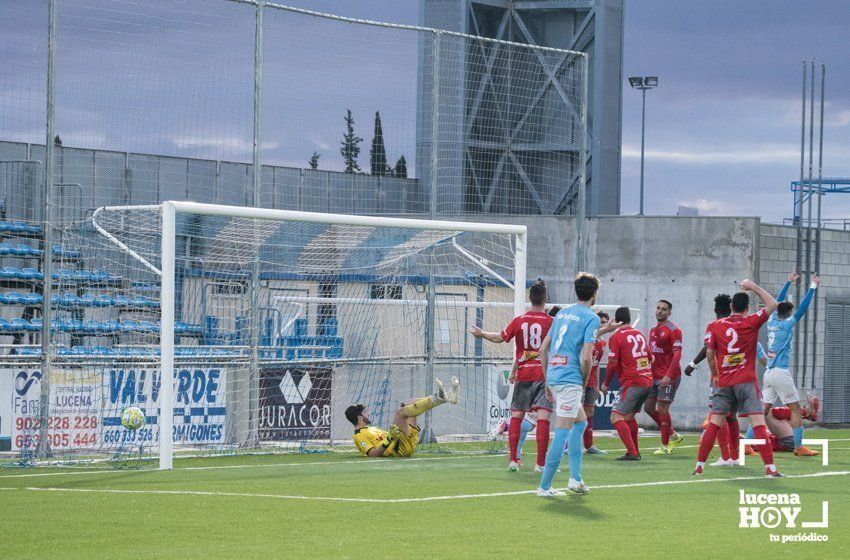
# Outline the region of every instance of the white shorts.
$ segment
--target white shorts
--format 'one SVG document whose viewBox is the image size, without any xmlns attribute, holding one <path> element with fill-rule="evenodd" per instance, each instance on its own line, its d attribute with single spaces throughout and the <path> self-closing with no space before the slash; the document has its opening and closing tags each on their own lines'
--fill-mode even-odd
<svg viewBox="0 0 850 560">
<path fill-rule="evenodd" d="M 786 404 L 800 401 L 799 396 L 792 377 L 788 369 L 778 368 L 770 368 L 765 373 L 763 377 L 763 391 L 762 402 L 773 405 L 778 398 L 784 406 Z"/>
<path fill-rule="evenodd" d="M 557 417 L 575 419 L 582 408 L 582 399 L 584 392 L 583 386 L 575 384 L 567 384 L 563 385 L 551 385 L 549 386 L 555 401 L 555 413 Z"/>
</svg>

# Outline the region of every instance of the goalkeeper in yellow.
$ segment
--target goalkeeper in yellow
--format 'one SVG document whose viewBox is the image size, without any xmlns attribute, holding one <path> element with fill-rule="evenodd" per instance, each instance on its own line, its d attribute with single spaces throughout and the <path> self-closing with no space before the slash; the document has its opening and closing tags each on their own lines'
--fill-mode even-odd
<svg viewBox="0 0 850 560">
<path fill-rule="evenodd" d="M 451 388 L 445 389 L 440 379 L 435 379 L 435 391 L 432 395 L 402 402 L 400 408 L 395 411 L 393 423 L 388 432 L 371 425 L 371 421 L 365 411 L 365 404 L 350 405 L 345 412 L 346 417 L 354 426 L 354 444 L 363 455 L 370 457 L 409 457 L 413 455 L 418 444 L 420 429 L 416 422 L 418 416 L 446 402 L 456 404 L 459 400 L 459 381 L 454 375 L 451 379 Z"/>
</svg>

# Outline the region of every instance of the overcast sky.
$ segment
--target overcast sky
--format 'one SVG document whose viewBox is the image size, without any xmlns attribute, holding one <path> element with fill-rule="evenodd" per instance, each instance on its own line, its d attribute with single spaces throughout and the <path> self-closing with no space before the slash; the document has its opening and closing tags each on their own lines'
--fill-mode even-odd
<svg viewBox="0 0 850 560">
<path fill-rule="evenodd" d="M 646 209 L 649 214 L 674 214 L 679 203 L 699 207 L 702 214 L 756 215 L 776 222 L 791 214 L 790 181 L 799 177 L 801 58 L 813 58 L 827 62 L 824 176 L 850 176 L 850 51 L 845 34 L 850 27 L 848 0 L 698 0 L 628 0 L 626 9 L 624 75 L 659 75 L 660 87 L 647 95 Z M 118 75 L 136 86 L 134 94 L 110 92 L 115 82 L 107 79 L 82 98 L 64 97 L 68 109 L 56 117 L 76 145 L 101 148 L 143 149 L 161 135 L 182 155 L 243 159 L 250 144 L 251 60 L 251 21 L 238 4 L 192 14 L 192 27 L 162 20 L 140 0 L 63 0 L 64 69 L 101 66 L 103 76 Z M 335 168 L 341 122 L 338 107 L 349 104 L 359 120 L 360 135 L 370 140 L 373 111 L 381 109 L 390 160 L 403 153 L 411 161 L 415 149 L 416 45 L 404 34 L 365 33 L 356 52 L 346 30 L 322 25 L 299 24 L 295 33 L 273 14 L 267 18 L 266 61 L 268 129 L 264 131 L 264 154 L 280 163 L 303 166 L 313 149 L 323 154 L 324 168 Z M 43 13 L 37 8 L 20 9 L 23 3 L 0 0 L 0 136 L 39 142 L 43 54 L 40 37 Z M 640 144 L 640 95 L 624 79 L 622 195 L 624 214 L 637 212 Z M 291 5 L 355 17 L 409 24 L 418 24 L 418 0 L 288 0 Z M 850 219 L 850 194 L 825 199 L 825 216 Z M 57 80 L 66 92 L 91 86 L 91 75 L 73 70 Z M 351 70 L 345 63 L 356 59 L 359 95 L 353 96 L 333 80 Z M 190 10 L 219 4 L 175 0 L 172 5 Z M 293 140 L 275 132 L 290 128 L 313 131 Z M 118 14 L 123 10 L 145 15 L 130 25 Z M 155 43 L 135 43 L 147 29 Z M 82 17 L 91 6 L 100 9 L 96 18 Z M 319 60 L 336 60 L 338 67 L 319 67 Z M 133 46 L 153 48 L 158 56 L 149 56 Z M 352 103 L 352 98 L 372 100 L 371 105 Z M 381 58 L 364 55 L 380 51 Z"/>
</svg>

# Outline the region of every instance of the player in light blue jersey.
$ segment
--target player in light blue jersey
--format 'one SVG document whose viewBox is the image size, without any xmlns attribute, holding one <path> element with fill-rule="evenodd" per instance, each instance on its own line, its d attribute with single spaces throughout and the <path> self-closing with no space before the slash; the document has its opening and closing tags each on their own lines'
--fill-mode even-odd
<svg viewBox="0 0 850 560">
<path fill-rule="evenodd" d="M 566 307 L 557 314 L 549 331 L 540 348 L 542 366 L 546 375 L 547 392 L 555 405 L 554 437 L 548 450 L 541 480 L 537 495 L 544 497 L 565 495 L 551 486 L 563 458 L 565 445 L 569 441 L 569 463 L 570 477 L 567 489 L 580 494 L 588 493 L 589 489 L 582 479 L 583 436 L 587 423 L 582 401 L 585 386 L 592 367 L 592 353 L 600 324 L 600 319 L 591 308 L 596 299 L 599 283 L 596 277 L 587 273 L 580 273 L 575 280 L 574 285 L 578 303 Z"/>
<path fill-rule="evenodd" d="M 795 324 L 805 315 L 821 279 L 814 274 L 810 287 L 796 311 L 793 304 L 786 300 L 788 291 L 791 285 L 799 276 L 794 270 L 789 276 L 778 297 L 779 304 L 776 311 L 771 316 L 767 324 L 768 335 L 767 368 L 763 378 L 763 398 L 765 414 L 769 412 L 774 403 L 778 399 L 791 410 L 791 420 L 795 449 L 794 454 L 800 456 L 812 456 L 818 453 L 803 446 L 802 410 L 799 396 L 789 369 Z"/>
</svg>

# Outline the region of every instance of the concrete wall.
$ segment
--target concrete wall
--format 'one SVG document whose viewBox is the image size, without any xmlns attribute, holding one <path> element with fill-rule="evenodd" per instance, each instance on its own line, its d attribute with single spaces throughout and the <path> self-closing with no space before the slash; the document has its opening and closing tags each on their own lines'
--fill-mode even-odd
<svg viewBox="0 0 850 560">
<path fill-rule="evenodd" d="M 687 362 L 701 349 L 705 325 L 713 319 L 713 297 L 719 293 L 733 293 L 737 288 L 737 282 L 745 278 L 757 279 L 759 275 L 760 223 L 757 218 L 725 217 L 635 217 L 616 216 L 589 219 L 587 241 L 587 269 L 597 275 L 602 281 L 598 303 L 630 306 L 641 310 L 640 330 L 647 332 L 655 324 L 654 311 L 658 298 L 669 299 L 674 305 L 672 320 L 683 330 L 683 364 Z M 506 217 L 499 221 L 526 224 L 529 229 L 528 279 L 544 278 L 550 286 L 550 301 L 573 301 L 572 280 L 575 273 L 576 237 L 574 220 L 569 217 Z M 672 409 L 675 426 L 696 429 L 705 417 L 707 409 L 708 371 L 704 364 L 693 376 L 684 378 Z M 644 414 L 638 420 L 648 427 L 652 422 Z"/>
</svg>

